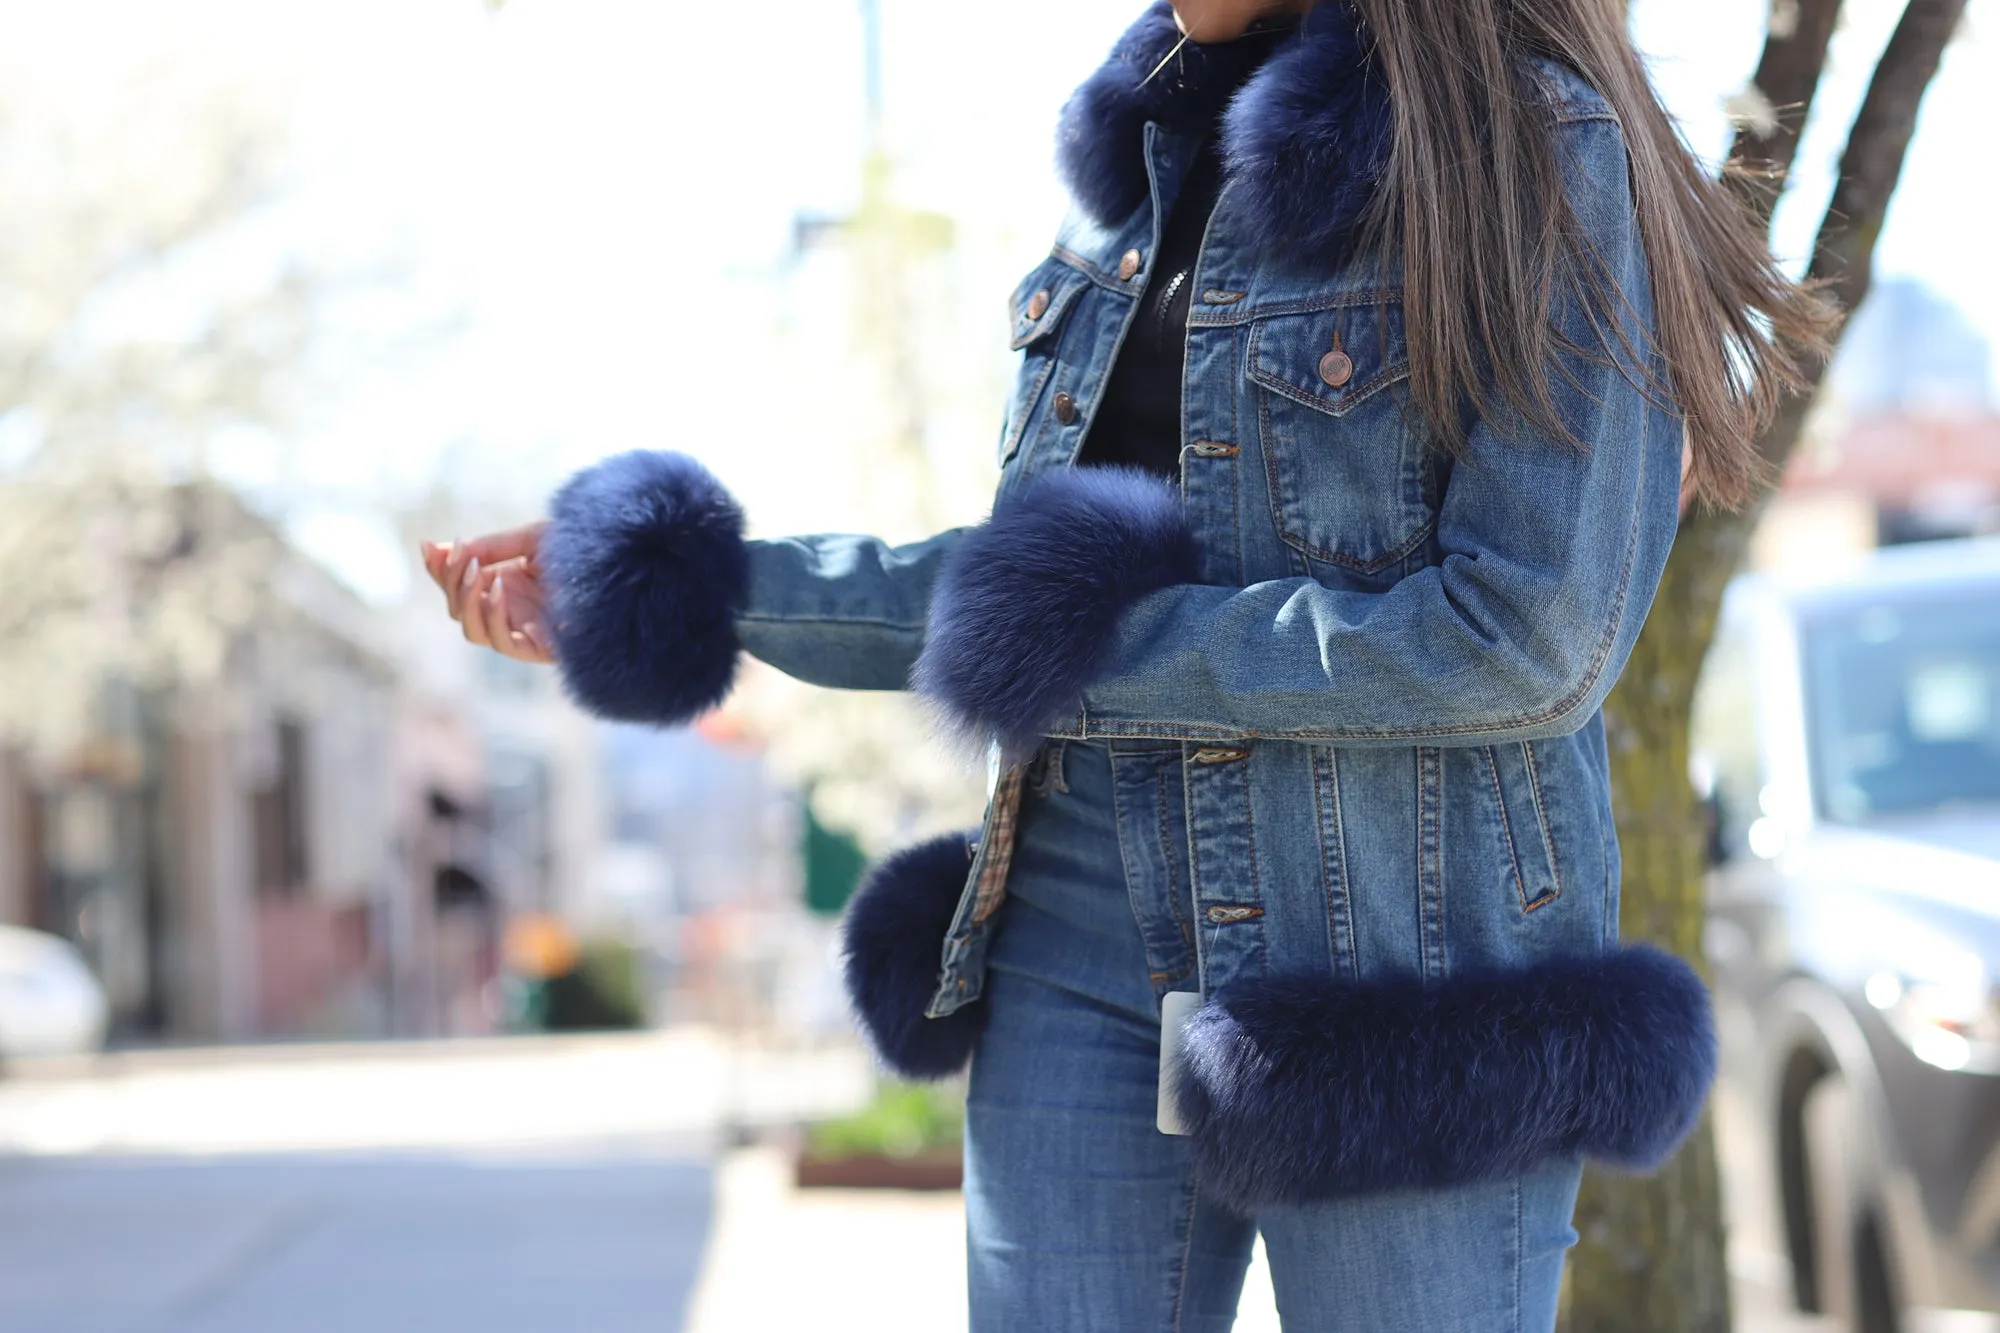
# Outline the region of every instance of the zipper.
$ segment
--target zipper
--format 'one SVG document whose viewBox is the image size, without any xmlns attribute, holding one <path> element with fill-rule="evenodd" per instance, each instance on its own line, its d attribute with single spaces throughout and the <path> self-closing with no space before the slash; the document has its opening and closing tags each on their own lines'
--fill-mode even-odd
<svg viewBox="0 0 2000 1333">
<path fill-rule="evenodd" d="M 1173 274 L 1162 287 L 1155 302 L 1154 319 L 1159 338 L 1164 340 L 1170 332 L 1169 326 L 1173 303 L 1178 293 L 1192 277 L 1192 269 L 1183 269 Z"/>
</svg>

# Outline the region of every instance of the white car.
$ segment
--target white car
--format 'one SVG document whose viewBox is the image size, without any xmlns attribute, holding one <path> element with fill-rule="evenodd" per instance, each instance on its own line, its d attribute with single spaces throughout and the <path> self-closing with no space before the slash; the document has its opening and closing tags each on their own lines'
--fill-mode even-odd
<svg viewBox="0 0 2000 1333">
<path fill-rule="evenodd" d="M 0 924 L 0 1059 L 11 1057 L 82 1054 L 98 1050 L 103 1042 L 110 1015 L 106 993 L 74 947 L 57 936 Z"/>
</svg>

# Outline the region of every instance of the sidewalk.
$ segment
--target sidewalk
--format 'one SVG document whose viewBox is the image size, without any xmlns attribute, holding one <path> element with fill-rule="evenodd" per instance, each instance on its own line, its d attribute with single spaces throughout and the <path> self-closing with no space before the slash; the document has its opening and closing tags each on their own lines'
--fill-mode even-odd
<svg viewBox="0 0 2000 1333">
<path fill-rule="evenodd" d="M 564 1327 L 582 1333 L 672 1330 L 682 1309 L 692 1333 L 749 1333 L 800 1326 L 835 1333 L 952 1333 L 965 1328 L 964 1214 L 960 1196 L 792 1190 L 787 1157 L 771 1147 L 714 1153 L 716 1139 L 849 1109 L 866 1098 L 873 1082 L 860 1051 L 738 1051 L 715 1034 L 693 1029 L 633 1036 L 150 1053 L 22 1066 L 0 1084 L 0 1329 L 52 1333 L 407 1333 Z M 1714 1103 L 1729 1177 L 1739 1333 L 1824 1333 L 1825 1325 L 1788 1314 L 1773 1202 L 1755 1177 L 1754 1118 L 1723 1088 Z M 1236 1327 L 1244 1333 L 1277 1333 L 1268 1275 L 1254 1263 Z M 479 1312 L 473 1324 L 438 1312 Z"/>
<path fill-rule="evenodd" d="M 813 1327 L 818 1333 L 964 1333 L 965 1315 L 964 1211 L 961 1195 L 792 1189 L 789 1160 L 775 1149 L 755 1148 L 732 1153 L 720 1165 L 716 1185 L 716 1215 L 703 1268 L 689 1312 L 685 1333 L 742 1333 L 746 1330 Z M 1260 1249 L 1239 1310 L 1237 1333 L 1278 1333 L 1279 1325 Z"/>
<path fill-rule="evenodd" d="M 717 1169 L 715 1217 L 685 1333 L 741 1333 L 745 1330 L 811 1327 L 821 1333 L 962 1333 L 965 1328 L 964 1207 L 960 1195 L 792 1189 L 788 1158 L 773 1148 L 752 1148 L 728 1154 Z M 1761 1250 L 1756 1219 L 1739 1217 L 1739 1243 L 1732 1246 L 1737 1333 L 1831 1333 L 1826 1322 L 1790 1312 L 1782 1263 Z M 1260 1243 L 1239 1308 L 1236 1333 L 1279 1333 L 1280 1326 Z"/>
</svg>

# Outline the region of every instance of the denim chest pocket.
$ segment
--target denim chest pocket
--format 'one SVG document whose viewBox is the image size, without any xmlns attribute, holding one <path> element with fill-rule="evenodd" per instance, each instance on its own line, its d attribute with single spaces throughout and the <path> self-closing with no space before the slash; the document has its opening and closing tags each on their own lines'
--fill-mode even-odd
<svg viewBox="0 0 2000 1333">
<path fill-rule="evenodd" d="M 1306 312 L 1262 316 L 1252 320 L 1247 356 L 1274 521 L 1284 542 L 1305 556 L 1364 574 L 1381 573 L 1421 550 L 1435 529 L 1435 485 L 1422 429 L 1413 428 L 1405 400 L 1409 369 L 1400 302 L 1377 300 Z"/>
<path fill-rule="evenodd" d="M 1004 467 L 1020 450 L 1033 424 L 1051 410 L 1049 387 L 1057 369 L 1061 334 L 1072 309 L 1090 285 L 1088 275 L 1053 257 L 1042 264 L 1018 285 L 1010 299 L 1011 349 L 1022 353 L 998 449 L 998 462 Z"/>
</svg>

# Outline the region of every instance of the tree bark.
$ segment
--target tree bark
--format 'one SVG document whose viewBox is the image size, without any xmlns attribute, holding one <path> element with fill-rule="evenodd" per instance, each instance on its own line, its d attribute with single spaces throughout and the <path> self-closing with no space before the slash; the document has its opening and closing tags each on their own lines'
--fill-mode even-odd
<svg viewBox="0 0 2000 1333">
<path fill-rule="evenodd" d="M 1944 50 L 1963 22 L 1966 0 L 1910 0 L 1885 49 L 1851 130 L 1809 275 L 1826 283 L 1843 309 L 1852 312 L 1866 296 L 1871 283 L 1873 254 L 1914 133 L 1923 97 L 1940 67 Z"/>
<path fill-rule="evenodd" d="M 1762 505 L 1736 513 L 1698 511 L 1684 521 L 1645 630 L 1605 711 L 1623 865 L 1621 927 L 1626 938 L 1650 940 L 1698 962 L 1704 915 L 1705 846 L 1698 804 L 1688 777 L 1688 724 L 1697 682 L 1728 581 L 1740 567 Z M 1580 1241 L 1572 1257 L 1564 1323 L 1570 1333 L 1728 1333 L 1731 1317 L 1722 1199 L 1712 1127 L 1706 1120 L 1673 1163 L 1651 1180 L 1587 1174 L 1575 1217 Z M 1873 75 L 1850 136 L 1809 274 L 1850 314 L 1869 290 L 1874 250 L 1912 138 L 1921 101 L 1962 18 L 1966 0 L 1911 0 Z M 1729 171 L 1732 181 L 1762 181 L 1760 190 L 1737 186 L 1766 225 L 1792 164 L 1803 119 L 1822 71 L 1839 0 L 1799 0 L 1796 25 L 1768 40 L 1758 77 L 1760 89 L 1781 109 L 1781 130 L 1769 137 L 1740 133 Z M 1804 394 L 1787 402 L 1757 443 L 1778 476 L 1802 436 L 1812 400 Z M 1825 375 L 1826 358 L 1807 366 L 1813 389 Z"/>
<path fill-rule="evenodd" d="M 1777 202 L 1786 187 L 1804 126 L 1815 97 L 1841 7 L 1841 0 L 1797 0 L 1789 31 L 1774 24 L 1753 79 L 1754 88 L 1768 102 L 1775 116 L 1775 128 L 1767 135 L 1751 124 L 1739 129 L 1723 177 L 1767 230 Z"/>
</svg>

